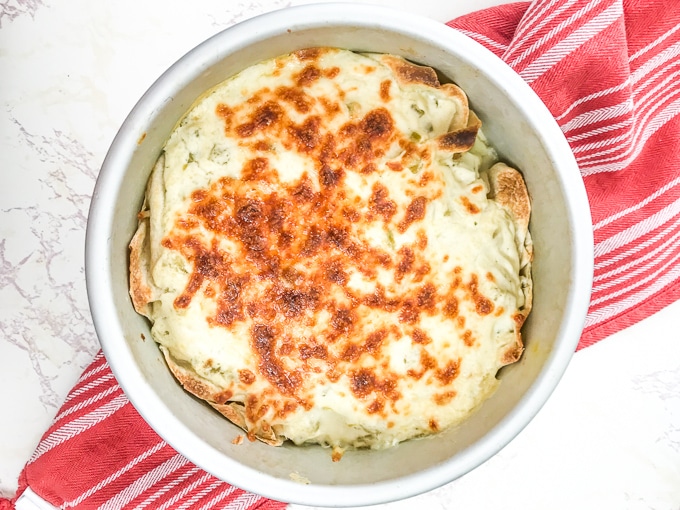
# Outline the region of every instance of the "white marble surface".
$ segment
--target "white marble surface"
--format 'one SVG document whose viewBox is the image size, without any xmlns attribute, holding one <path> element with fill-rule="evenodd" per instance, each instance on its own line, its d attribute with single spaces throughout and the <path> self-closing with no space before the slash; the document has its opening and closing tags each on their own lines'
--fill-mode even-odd
<svg viewBox="0 0 680 510">
<path fill-rule="evenodd" d="M 83 246 L 89 197 L 100 165 L 115 132 L 139 96 L 166 67 L 206 37 L 241 20 L 263 12 L 309 2 L 281 0 L 241 1 L 198 0 L 172 4 L 158 0 L 109 2 L 86 0 L 0 0 L 0 162 L 0 409 L 0 496 L 11 496 L 16 489 L 18 474 L 74 382 L 99 348 L 87 307 L 83 268 Z M 417 498 L 374 508 L 396 509 L 597 508 L 678 510 L 680 506 L 680 332 L 675 325 L 680 302 L 658 314 L 575 355 L 572 364 L 551 400 L 523 433 L 496 457 L 464 478 Z M 373 1 L 378 4 L 389 5 L 444 21 L 471 10 L 499 2 L 484 0 L 473 4 L 463 0 Z"/>
</svg>

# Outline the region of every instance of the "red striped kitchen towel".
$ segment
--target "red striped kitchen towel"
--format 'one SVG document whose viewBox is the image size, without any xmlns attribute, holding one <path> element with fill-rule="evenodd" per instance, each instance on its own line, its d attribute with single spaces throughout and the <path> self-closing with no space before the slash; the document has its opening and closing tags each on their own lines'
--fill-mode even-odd
<svg viewBox="0 0 680 510">
<path fill-rule="evenodd" d="M 595 237 L 595 273 L 593 294 L 580 349 L 657 311 L 680 297 L 680 169 L 680 28 L 680 3 L 676 0 L 538 0 L 531 3 L 515 3 L 474 13 L 448 23 L 498 54 L 524 78 L 542 98 L 563 129 L 576 156 L 591 203 Z M 19 494 L 27 488 L 60 508 L 137 508 L 170 509 L 181 508 L 278 509 L 286 506 L 239 490 L 200 470 L 162 441 L 145 423 L 126 400 L 100 352 L 74 388 L 21 475 Z M 3 501 L 0 508 L 11 507 L 13 502 Z"/>
<path fill-rule="evenodd" d="M 194 465 L 163 441 L 143 420 L 126 398 L 114 377 L 103 355 L 100 351 L 69 394 L 52 425 L 44 435 L 20 476 L 18 495 L 30 487 L 31 491 L 56 507 L 63 509 L 100 509 L 197 510 L 201 509 L 260 510 L 281 510 L 285 505 L 236 488 L 217 479 Z M 13 503 L 6 500 L 0 506 L 1 510 L 10 509 Z"/>
<path fill-rule="evenodd" d="M 680 0 L 541 0 L 530 3 L 514 3 L 474 13 L 447 23 L 485 46 L 509 64 L 541 97 L 565 133 L 578 162 L 590 201 L 595 239 L 595 269 L 592 298 L 579 348 L 585 347 L 648 316 L 680 298 L 680 114 Z"/>
</svg>

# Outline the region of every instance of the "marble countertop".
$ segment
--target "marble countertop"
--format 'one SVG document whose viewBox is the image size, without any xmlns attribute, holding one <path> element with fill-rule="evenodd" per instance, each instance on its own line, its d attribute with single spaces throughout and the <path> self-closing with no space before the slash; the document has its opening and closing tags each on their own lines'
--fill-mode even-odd
<svg viewBox="0 0 680 510">
<path fill-rule="evenodd" d="M 170 64 L 205 38 L 231 25 L 259 13 L 309 2 L 284 0 L 196 0 L 187 11 L 157 0 L 106 2 L 82 0 L 4 0 L 0 2 L 0 143 L 2 158 L 0 197 L 0 412 L 0 495 L 9 497 L 16 491 L 18 475 L 76 379 L 99 348 L 88 310 L 83 267 L 84 236 L 90 197 L 101 162 L 120 124 L 142 93 Z M 676 510 L 680 509 L 680 331 L 676 325 L 680 301 L 640 323 L 576 354 L 559 387 L 531 424 L 499 454 L 468 475 L 434 491 L 409 500 L 373 507 L 393 510 L 419 507 L 430 509 L 550 509 L 597 508 Z M 473 5 L 462 0 L 372 1 L 446 21 L 471 10 L 495 4 L 499 0 L 482 0 Z"/>
</svg>

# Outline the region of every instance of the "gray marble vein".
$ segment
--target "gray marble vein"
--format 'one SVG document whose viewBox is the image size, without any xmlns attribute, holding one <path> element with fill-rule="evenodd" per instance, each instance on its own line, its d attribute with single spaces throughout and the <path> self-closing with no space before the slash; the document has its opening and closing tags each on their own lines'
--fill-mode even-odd
<svg viewBox="0 0 680 510">
<path fill-rule="evenodd" d="M 17 120 L 12 118 L 18 138 L 17 142 L 30 149 L 41 163 L 41 171 L 33 187 L 34 195 L 22 205 L 1 209 L 5 224 L 21 226 L 21 235 L 0 240 L 0 300 L 3 304 L 3 319 L 0 323 L 0 333 L 4 339 L 26 353 L 39 380 L 42 391 L 40 402 L 45 406 L 56 410 L 63 400 L 52 384 L 58 376 L 59 367 L 76 361 L 81 365 L 92 357 L 98 348 L 87 305 L 83 264 L 83 250 L 89 198 L 97 173 L 93 163 L 93 155 L 78 142 L 62 132 L 55 130 L 48 136 L 31 134 Z"/>
<path fill-rule="evenodd" d="M 4 22 L 10 22 L 10 23 L 20 16 L 27 15 L 34 17 L 36 13 L 44 4 L 42 0 L 0 0 L 0 28 L 2 28 Z"/>
</svg>

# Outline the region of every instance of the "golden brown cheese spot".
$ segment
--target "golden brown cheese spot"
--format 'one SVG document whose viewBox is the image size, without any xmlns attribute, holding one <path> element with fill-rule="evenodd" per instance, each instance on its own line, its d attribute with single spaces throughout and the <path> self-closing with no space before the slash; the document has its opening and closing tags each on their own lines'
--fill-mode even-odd
<svg viewBox="0 0 680 510">
<path fill-rule="evenodd" d="M 233 110 L 225 104 L 218 104 L 216 108 L 216 113 L 218 117 L 222 118 L 225 126 L 225 133 L 229 133 L 232 128 Z"/>
<path fill-rule="evenodd" d="M 345 309 L 339 309 L 334 312 L 331 319 L 331 326 L 336 333 L 347 335 L 351 333 L 357 320 L 356 312 L 351 309 L 343 308 Z"/>
<path fill-rule="evenodd" d="M 391 114 L 385 108 L 378 108 L 367 113 L 360 123 L 360 130 L 372 141 L 379 140 L 383 140 L 391 134 L 393 130 L 393 122 Z"/>
<path fill-rule="evenodd" d="M 432 172 L 424 172 L 422 176 L 420 178 L 417 184 L 421 187 L 427 187 L 429 184 L 434 178 L 434 176 Z"/>
<path fill-rule="evenodd" d="M 295 346 L 292 340 L 288 337 L 284 337 L 281 341 L 279 348 L 278 346 L 277 354 L 280 356 L 289 356 L 295 351 Z"/>
<path fill-rule="evenodd" d="M 355 209 L 351 207 L 342 207 L 342 216 L 348 221 L 353 223 L 360 221 L 362 216 L 360 212 Z"/>
<path fill-rule="evenodd" d="M 419 289 L 417 296 L 417 305 L 420 310 L 430 312 L 434 312 L 435 306 L 437 299 L 436 290 L 435 286 L 431 283 L 427 283 Z"/>
<path fill-rule="evenodd" d="M 256 158 L 247 162 L 246 162 L 242 170 L 242 178 L 244 181 L 263 180 L 267 180 L 271 178 L 272 174 L 270 170 L 268 158 Z"/>
<path fill-rule="evenodd" d="M 270 407 L 266 404 L 262 404 L 256 396 L 251 394 L 246 397 L 245 408 L 246 418 L 249 422 L 254 423 L 258 421 L 266 414 Z"/>
<path fill-rule="evenodd" d="M 426 276 L 431 272 L 431 267 L 428 262 L 424 262 L 415 269 L 413 281 L 416 283 L 421 282 L 424 278 Z"/>
<path fill-rule="evenodd" d="M 219 404 L 223 404 L 233 397 L 233 392 L 230 390 L 224 390 L 214 395 L 214 402 Z"/>
<path fill-rule="evenodd" d="M 403 276 L 409 272 L 413 267 L 415 260 L 415 256 L 413 250 L 407 246 L 403 246 L 398 252 L 398 262 L 396 271 L 395 276 L 395 281 L 400 282 L 403 278 Z"/>
<path fill-rule="evenodd" d="M 313 284 L 308 284 L 301 288 L 288 288 L 275 284 L 268 294 L 268 297 L 278 313 L 289 319 L 296 318 L 308 310 L 314 311 L 319 307 L 320 301 L 320 289 L 315 288 Z"/>
<path fill-rule="evenodd" d="M 321 139 L 317 154 L 318 164 L 324 165 L 337 164 L 337 158 L 336 151 L 338 142 L 334 133 L 326 133 Z"/>
<path fill-rule="evenodd" d="M 449 361 L 444 368 L 438 369 L 436 372 L 436 377 L 441 385 L 445 386 L 450 385 L 453 380 L 458 377 L 460 370 L 460 359 Z"/>
<path fill-rule="evenodd" d="M 347 275 L 343 266 L 341 262 L 334 260 L 336 261 L 331 261 L 325 264 L 324 270 L 324 274 L 327 280 L 336 284 L 342 287 L 347 283 Z"/>
<path fill-rule="evenodd" d="M 383 411 L 385 406 L 385 403 L 384 399 L 377 399 L 371 403 L 367 408 L 368 413 L 370 414 L 374 414 L 379 413 Z"/>
<path fill-rule="evenodd" d="M 458 301 L 455 296 L 451 296 L 444 304 L 443 311 L 446 317 L 451 318 L 456 318 L 458 315 Z"/>
<path fill-rule="evenodd" d="M 271 91 L 269 87 L 264 87 L 257 91 L 246 100 L 246 104 L 251 105 L 259 104 L 260 103 L 264 103 L 265 99 L 270 93 Z"/>
<path fill-rule="evenodd" d="M 250 385 L 255 382 L 255 376 L 250 370 L 246 369 L 242 369 L 238 371 L 239 379 L 241 382 L 247 385 Z"/>
<path fill-rule="evenodd" d="M 439 430 L 439 426 L 436 420 L 434 419 L 430 419 L 428 423 L 429 427 L 431 431 L 435 432 Z"/>
<path fill-rule="evenodd" d="M 285 400 L 281 406 L 277 408 L 276 412 L 276 416 L 280 418 L 285 418 L 286 416 L 295 412 L 298 407 L 298 403 L 290 400 Z"/>
<path fill-rule="evenodd" d="M 361 369 L 350 374 L 351 384 L 351 390 L 356 397 L 362 399 L 371 394 L 376 389 L 376 381 L 374 373 L 367 369 Z"/>
<path fill-rule="evenodd" d="M 367 353 L 373 355 L 375 358 L 379 352 L 380 348 L 386 340 L 388 333 L 386 329 L 382 328 L 369 334 L 363 346 L 363 350 Z"/>
<path fill-rule="evenodd" d="M 258 140 L 253 144 L 251 146 L 254 151 L 263 152 L 268 152 L 272 151 L 273 147 L 271 144 L 263 140 Z"/>
<path fill-rule="evenodd" d="M 286 64 L 282 59 L 277 59 L 275 62 L 275 68 L 273 72 L 274 77 L 275 76 L 280 76 L 282 70 L 285 68 Z M 288 32 L 290 33 L 290 29 Z"/>
<path fill-rule="evenodd" d="M 408 299 L 403 302 L 398 317 L 400 322 L 410 324 L 414 324 L 418 322 L 419 318 L 419 311 L 418 311 L 415 299 Z"/>
<path fill-rule="evenodd" d="M 179 309 L 187 308 L 194 296 L 201 287 L 206 279 L 220 286 L 217 315 L 208 321 L 220 325 L 228 326 L 237 320 L 244 320 L 242 304 L 239 299 L 241 287 L 244 283 L 244 278 L 232 271 L 228 258 L 217 248 L 216 243 L 212 244 L 210 248 L 204 248 L 196 239 L 190 238 L 178 239 L 172 242 L 173 246 L 177 245 L 179 249 L 188 260 L 194 264 L 194 270 L 185 289 L 174 301 L 174 306 Z"/>
<path fill-rule="evenodd" d="M 494 311 L 494 305 L 492 301 L 484 296 L 479 291 L 478 286 L 479 284 L 477 275 L 473 274 L 470 281 L 467 286 L 467 289 L 475 306 L 476 312 L 480 315 L 488 315 Z"/>
<path fill-rule="evenodd" d="M 240 137 L 245 138 L 250 137 L 257 132 L 261 132 L 274 125 L 279 122 L 283 115 L 283 111 L 280 105 L 273 101 L 268 101 L 257 109 L 250 121 L 236 127 L 236 132 Z"/>
<path fill-rule="evenodd" d="M 369 199 L 369 210 L 372 215 L 381 216 L 386 223 L 388 223 L 396 213 L 397 208 L 396 203 L 389 198 L 389 193 L 386 187 L 379 182 L 376 182 L 372 188 L 372 193 Z"/>
<path fill-rule="evenodd" d="M 322 344 L 302 344 L 299 348 L 299 353 L 300 359 L 304 360 L 311 359 L 309 358 L 324 360 L 328 359 L 329 355 L 327 346 Z"/>
<path fill-rule="evenodd" d="M 361 348 L 356 344 L 348 344 L 343 350 L 340 355 L 341 360 L 349 363 L 353 363 L 357 361 L 361 355 Z"/>
<path fill-rule="evenodd" d="M 251 331 L 251 345 L 254 352 L 258 355 L 260 360 L 259 367 L 260 371 L 278 391 L 285 395 L 293 395 L 302 382 L 299 373 L 287 371 L 275 354 L 276 340 L 277 333 L 272 326 L 264 324 L 255 324 Z M 248 405 L 246 405 L 246 412 L 248 412 Z M 258 418 L 264 415 L 265 410 Z M 257 421 L 257 418 L 250 421 Z"/>
<path fill-rule="evenodd" d="M 368 404 L 367 409 L 368 413 L 378 413 L 382 411 L 386 400 L 395 402 L 402 397 L 401 393 L 397 390 L 397 378 L 393 375 L 382 378 L 377 377 L 374 370 L 366 368 L 359 368 L 361 369 L 352 370 L 349 375 L 351 390 L 355 397 L 361 400 L 366 400 L 374 394 L 375 400 Z"/>
<path fill-rule="evenodd" d="M 324 109 L 325 112 L 328 118 L 331 118 L 337 115 L 341 112 L 341 107 L 339 103 L 331 101 L 328 98 L 322 97 L 319 100 Z"/>
<path fill-rule="evenodd" d="M 224 209 L 223 207 L 216 198 L 210 195 L 206 191 L 200 190 L 192 193 L 191 198 L 196 205 L 191 207 L 190 214 L 198 217 L 208 223 L 211 228 L 217 228 L 218 224 L 215 222 Z"/>
<path fill-rule="evenodd" d="M 463 196 L 462 195 L 461 200 L 461 201 L 466 209 L 470 214 L 478 214 L 480 211 L 479 207 L 471 202 L 470 201 L 467 197 Z"/>
<path fill-rule="evenodd" d="M 302 179 L 296 184 L 291 187 L 290 191 L 292 198 L 296 201 L 297 205 L 302 205 L 305 203 L 310 202 L 314 200 L 316 195 L 314 189 L 313 184 L 305 174 Z"/>
<path fill-rule="evenodd" d="M 465 330 L 462 337 L 464 344 L 469 347 L 475 345 L 475 340 L 472 335 L 472 332 L 469 330 Z"/>
<path fill-rule="evenodd" d="M 428 344 L 432 342 L 431 338 L 425 332 L 419 328 L 414 328 L 414 329 L 411 335 L 413 342 L 419 344 L 424 345 Z"/>
<path fill-rule="evenodd" d="M 334 67 L 327 68 L 323 70 L 323 75 L 327 78 L 332 80 L 333 79 L 337 77 L 340 72 L 340 68 L 336 66 L 332 66 Z"/>
<path fill-rule="evenodd" d="M 380 87 L 380 92 L 379 94 L 382 101 L 387 102 L 389 101 L 391 97 L 390 95 L 391 83 L 393 83 L 389 80 L 385 80 L 381 82 Z"/>
<path fill-rule="evenodd" d="M 378 283 L 374 292 L 364 297 L 362 301 L 363 304 L 369 307 L 383 310 L 389 312 L 393 312 L 399 309 L 400 300 L 396 298 L 387 298 L 384 287 Z"/>
<path fill-rule="evenodd" d="M 309 112 L 314 102 L 311 97 L 300 90 L 295 88 L 282 86 L 276 89 L 275 94 L 279 99 L 293 106 L 296 111 L 300 113 L 305 113 Z"/>
<path fill-rule="evenodd" d="M 376 165 L 372 163 L 367 163 L 362 169 L 361 167 L 360 173 L 363 174 L 367 175 L 377 171 L 377 169 Z"/>
<path fill-rule="evenodd" d="M 434 395 L 432 400 L 439 406 L 443 406 L 449 404 L 457 395 L 457 391 L 447 391 L 442 393 L 436 394 Z"/>
<path fill-rule="evenodd" d="M 394 129 L 393 119 L 388 111 L 383 108 L 379 108 L 370 111 L 358 122 L 350 122 L 346 124 L 339 130 L 338 139 L 343 148 L 339 150 L 339 159 L 344 166 L 353 169 L 363 168 L 372 163 L 376 157 L 382 156 L 389 145 Z"/>
<path fill-rule="evenodd" d="M 437 367 L 437 362 L 432 356 L 428 354 L 426 350 L 422 349 L 420 352 L 420 370 L 410 369 L 407 371 L 407 375 L 412 378 L 419 380 L 423 377 L 425 373 Z"/>
<path fill-rule="evenodd" d="M 351 241 L 350 233 L 348 228 L 338 225 L 331 225 L 325 233 L 325 239 L 331 247 L 347 255 L 356 255 L 356 248 Z"/>
<path fill-rule="evenodd" d="M 296 76 L 296 84 L 301 87 L 309 86 L 314 82 L 318 80 L 322 75 L 321 70 L 317 67 L 313 65 L 308 65 Z"/>
<path fill-rule="evenodd" d="M 332 383 L 337 383 L 342 375 L 340 371 L 335 369 L 334 365 L 332 366 L 334 367 L 327 371 L 325 375 L 329 382 Z"/>
<path fill-rule="evenodd" d="M 405 216 L 398 226 L 399 233 L 404 233 L 409 228 L 411 224 L 417 221 L 421 221 L 425 216 L 427 201 L 426 197 L 420 196 L 411 201 L 406 210 Z"/>
<path fill-rule="evenodd" d="M 311 48 L 307 48 L 298 50 L 291 53 L 301 61 L 314 60 L 318 59 L 321 55 L 324 49 L 317 47 L 313 47 Z"/>
<path fill-rule="evenodd" d="M 423 230 L 419 230 L 417 234 L 417 246 L 421 251 L 426 249 L 428 243 L 428 239 L 426 234 Z M 448 261 L 448 255 L 449 254 L 445 255 L 444 261 Z"/>
<path fill-rule="evenodd" d="M 176 221 L 179 227 L 185 230 L 191 230 L 197 227 L 199 224 L 196 220 L 189 218 L 181 218 Z"/>
<path fill-rule="evenodd" d="M 327 165 L 323 164 L 319 172 L 320 184 L 326 188 L 336 187 L 340 183 L 344 175 L 344 171 L 341 169 L 334 169 Z"/>
<path fill-rule="evenodd" d="M 288 131 L 296 146 L 299 151 L 305 153 L 312 151 L 320 142 L 320 134 L 319 129 L 321 122 L 320 117 L 309 117 L 300 125 L 292 125 L 288 127 Z"/>
</svg>

